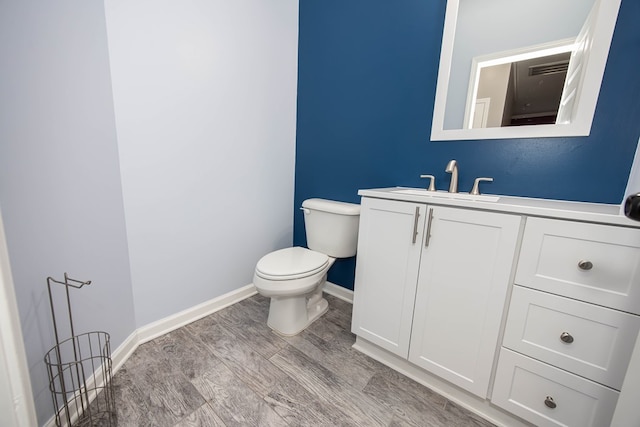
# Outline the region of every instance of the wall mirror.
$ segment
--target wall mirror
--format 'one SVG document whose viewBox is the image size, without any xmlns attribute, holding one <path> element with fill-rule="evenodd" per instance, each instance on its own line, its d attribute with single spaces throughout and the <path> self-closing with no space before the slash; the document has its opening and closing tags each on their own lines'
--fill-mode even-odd
<svg viewBox="0 0 640 427">
<path fill-rule="evenodd" d="M 459 140 L 585 136 L 589 134 L 621 0 L 448 0 L 447 4 L 432 126 L 431 140 Z"/>
</svg>

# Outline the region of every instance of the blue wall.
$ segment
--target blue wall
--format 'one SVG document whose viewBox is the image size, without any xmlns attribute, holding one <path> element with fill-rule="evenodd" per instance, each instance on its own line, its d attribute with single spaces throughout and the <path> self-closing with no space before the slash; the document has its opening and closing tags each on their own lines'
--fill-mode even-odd
<svg viewBox="0 0 640 427">
<path fill-rule="evenodd" d="M 449 178 L 444 169 L 449 159 L 457 159 L 460 170 L 460 189 L 470 188 L 476 176 L 492 176 L 496 180 L 487 186 L 487 192 L 519 196 L 619 204 L 622 199 L 640 132 L 640 77 L 636 71 L 640 66 L 640 4 L 637 0 L 623 0 L 611 48 L 590 137 L 440 142 L 429 141 L 446 0 L 300 0 L 298 100 L 295 207 L 311 196 L 359 203 L 358 189 L 394 186 L 423 187 L 419 174 L 435 174 L 438 189 L 447 189 Z M 352 259 L 336 262 L 329 275 L 330 281 L 352 290 L 355 263 Z M 305 245 L 303 218 L 295 209 L 294 244 Z"/>
</svg>

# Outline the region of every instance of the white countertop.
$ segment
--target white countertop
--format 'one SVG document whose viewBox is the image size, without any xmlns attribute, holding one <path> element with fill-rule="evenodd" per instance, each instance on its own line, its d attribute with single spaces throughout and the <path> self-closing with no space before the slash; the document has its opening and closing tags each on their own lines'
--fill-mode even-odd
<svg viewBox="0 0 640 427">
<path fill-rule="evenodd" d="M 493 195 L 484 195 L 499 197 L 498 201 L 472 200 L 473 196 L 459 192 L 461 199 L 449 199 L 450 194 L 446 192 L 430 192 L 420 189 L 404 187 L 389 187 L 391 188 L 367 189 L 362 189 L 358 191 L 359 196 L 422 203 L 434 205 L 448 206 L 493 211 L 543 217 L 616 225 L 636 228 L 640 228 L 640 222 L 631 220 L 620 213 L 620 205 L 615 205 L 555 200 Z"/>
</svg>

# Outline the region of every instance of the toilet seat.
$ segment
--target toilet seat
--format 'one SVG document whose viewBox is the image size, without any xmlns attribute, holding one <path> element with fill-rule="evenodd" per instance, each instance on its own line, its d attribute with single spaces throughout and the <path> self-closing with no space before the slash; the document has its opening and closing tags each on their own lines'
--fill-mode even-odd
<svg viewBox="0 0 640 427">
<path fill-rule="evenodd" d="M 256 266 L 255 274 L 262 279 L 276 281 L 285 281 L 298 279 L 312 276 L 322 271 L 326 270 L 329 263 L 329 257 L 325 254 L 300 247 L 293 247 L 283 249 L 267 254 L 259 260 Z"/>
</svg>

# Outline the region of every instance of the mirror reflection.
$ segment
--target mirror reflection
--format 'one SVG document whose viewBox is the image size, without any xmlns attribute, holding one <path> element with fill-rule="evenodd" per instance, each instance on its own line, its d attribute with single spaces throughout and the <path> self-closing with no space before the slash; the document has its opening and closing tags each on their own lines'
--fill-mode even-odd
<svg viewBox="0 0 640 427">
<path fill-rule="evenodd" d="M 571 54 L 570 50 L 572 42 L 567 47 L 567 52 L 547 55 L 542 51 L 534 51 L 531 58 L 518 60 L 506 55 L 495 60 L 475 61 L 469 86 L 468 100 L 465 112 L 464 128 L 478 128 L 549 124 L 555 124 L 561 104 L 561 98 L 565 84 Z"/>
<path fill-rule="evenodd" d="M 432 140 L 505 138 L 588 135 L 619 7 L 621 0 L 539 0 L 533 1 L 495 0 L 448 0 L 433 120 Z"/>
</svg>

